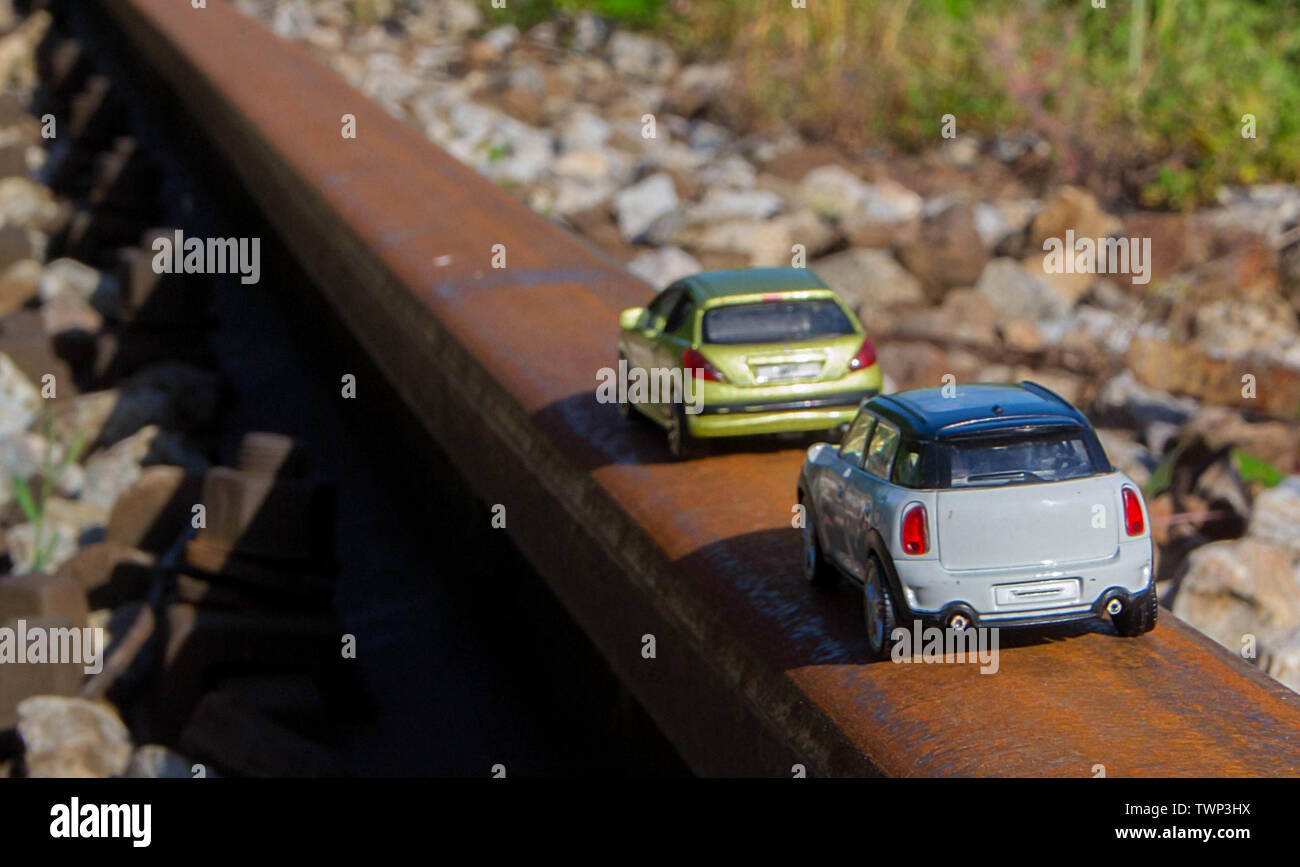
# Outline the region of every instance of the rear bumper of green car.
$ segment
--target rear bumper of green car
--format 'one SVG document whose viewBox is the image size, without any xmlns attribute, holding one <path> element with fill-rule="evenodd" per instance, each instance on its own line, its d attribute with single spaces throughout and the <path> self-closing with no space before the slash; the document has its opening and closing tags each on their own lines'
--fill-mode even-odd
<svg viewBox="0 0 1300 867">
<path fill-rule="evenodd" d="M 685 413 L 690 435 L 703 438 L 818 431 L 849 423 L 856 415 L 861 402 L 879 393 L 883 377 L 877 364 L 832 382 L 751 388 L 711 382 L 704 383 L 699 396 L 698 412 Z"/>
</svg>

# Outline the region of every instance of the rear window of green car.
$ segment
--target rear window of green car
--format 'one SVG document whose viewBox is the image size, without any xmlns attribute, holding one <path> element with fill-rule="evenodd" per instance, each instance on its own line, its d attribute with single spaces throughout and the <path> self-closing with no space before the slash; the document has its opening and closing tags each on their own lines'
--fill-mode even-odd
<svg viewBox="0 0 1300 867">
<path fill-rule="evenodd" d="M 704 343 L 725 345 L 733 344 L 789 343 L 854 334 L 855 329 L 843 310 L 835 301 L 826 299 L 773 301 L 728 305 L 711 309 L 705 313 L 702 326 L 702 339 Z"/>
</svg>

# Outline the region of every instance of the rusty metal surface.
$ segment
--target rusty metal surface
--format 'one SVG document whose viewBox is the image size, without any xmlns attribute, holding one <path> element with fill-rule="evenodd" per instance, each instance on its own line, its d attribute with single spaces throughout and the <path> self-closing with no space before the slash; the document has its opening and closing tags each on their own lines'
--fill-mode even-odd
<svg viewBox="0 0 1300 867">
<path fill-rule="evenodd" d="M 806 762 L 812 774 L 1092 776 L 1100 764 L 1108 775 L 1300 775 L 1300 699 L 1168 614 L 1154 633 L 1131 641 L 1088 626 L 1004 636 L 997 675 L 980 675 L 977 665 L 866 664 L 857 597 L 847 586 L 832 594 L 813 593 L 798 578 L 798 537 L 789 520 L 801 449 L 731 447 L 706 461 L 671 463 L 656 431 L 622 422 L 614 407 L 594 401 L 596 371 L 613 363 L 617 312 L 649 296 L 644 285 L 425 141 L 420 132 L 391 118 L 305 54 L 221 1 L 199 11 L 178 0 L 111 0 L 105 8 L 191 105 L 195 119 L 231 160 L 329 299 L 485 499 L 508 506 L 511 531 L 628 684 L 700 772 L 790 774 L 783 756 Z M 637 658 L 644 623 L 664 628 L 659 668 Z M 738 731 L 754 724 L 780 745 L 745 756 L 739 746 L 763 737 Z M 509 269 L 491 269 L 492 245 L 505 244 Z M 355 114 L 358 139 L 341 138 L 340 117 Z M 467 408 L 483 417 L 459 422 L 448 417 Z"/>
</svg>

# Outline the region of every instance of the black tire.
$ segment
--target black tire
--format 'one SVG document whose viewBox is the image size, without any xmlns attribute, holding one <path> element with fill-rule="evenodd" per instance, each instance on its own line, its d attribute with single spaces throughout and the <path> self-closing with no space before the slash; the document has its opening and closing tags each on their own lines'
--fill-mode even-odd
<svg viewBox="0 0 1300 867">
<path fill-rule="evenodd" d="M 1112 617 L 1112 621 L 1120 635 L 1127 637 L 1134 637 L 1151 631 L 1156 627 L 1158 616 L 1158 599 L 1154 587 L 1136 597 L 1119 614 Z"/>
<path fill-rule="evenodd" d="M 636 407 L 628 401 L 620 399 L 617 403 L 618 410 L 621 416 L 627 420 L 637 420 L 645 418 Z M 621 352 L 618 357 L 619 365 L 614 369 L 618 370 L 622 365 L 628 364 L 626 357 Z"/>
<path fill-rule="evenodd" d="M 893 645 L 893 633 L 896 627 L 896 616 L 892 596 L 883 566 L 875 555 L 869 555 L 863 585 L 864 624 L 866 628 L 869 651 L 873 659 L 883 659 L 888 657 Z"/>
<path fill-rule="evenodd" d="M 689 460 L 705 456 L 707 452 L 707 445 L 699 439 L 691 436 L 687 422 L 684 406 L 680 403 L 674 403 L 670 415 L 670 420 L 666 431 L 669 451 L 672 456 L 680 460 Z"/>
<path fill-rule="evenodd" d="M 804 507 L 804 526 L 800 528 L 801 544 L 801 568 L 804 579 L 812 586 L 820 590 L 830 590 L 838 584 L 838 573 L 825 559 L 820 549 L 815 524 L 811 511 L 800 497 L 800 505 Z"/>
</svg>

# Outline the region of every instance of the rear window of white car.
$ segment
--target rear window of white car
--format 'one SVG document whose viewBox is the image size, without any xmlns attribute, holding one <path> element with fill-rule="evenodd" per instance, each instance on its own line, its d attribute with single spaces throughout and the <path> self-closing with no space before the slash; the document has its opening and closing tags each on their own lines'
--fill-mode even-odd
<svg viewBox="0 0 1300 867">
<path fill-rule="evenodd" d="M 1013 484 L 1061 481 L 1089 476 L 1107 471 L 1094 458 L 1083 432 L 1076 430 L 1014 437 L 1002 436 L 949 440 L 941 444 L 941 476 L 946 476 L 950 487 L 994 486 Z"/>
<path fill-rule="evenodd" d="M 772 301 L 722 306 L 708 310 L 704 315 L 702 329 L 702 342 L 712 344 L 748 344 L 794 342 L 853 334 L 855 329 L 841 307 L 834 301 L 827 299 Z"/>
</svg>

